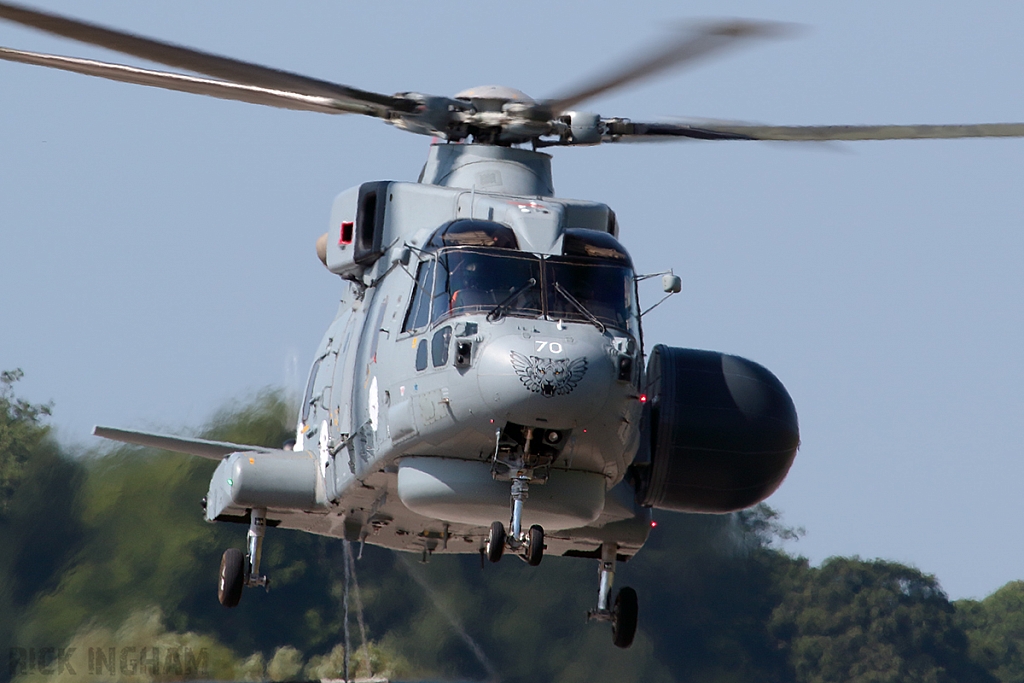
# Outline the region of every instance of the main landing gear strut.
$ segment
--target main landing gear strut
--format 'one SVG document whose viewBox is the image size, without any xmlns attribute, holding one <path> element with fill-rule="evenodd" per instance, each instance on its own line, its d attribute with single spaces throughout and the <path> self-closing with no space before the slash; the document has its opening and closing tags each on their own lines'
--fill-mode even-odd
<svg viewBox="0 0 1024 683">
<path fill-rule="evenodd" d="M 617 544 L 605 542 L 601 547 L 601 556 L 599 570 L 600 577 L 597 609 L 589 611 L 587 615 L 588 620 L 606 621 L 612 624 L 613 643 L 619 648 L 628 648 L 633 643 L 638 621 L 638 604 L 636 591 L 629 587 L 623 587 L 618 593 L 609 609 L 609 600 L 614 579 L 616 557 L 618 548 Z"/>
<path fill-rule="evenodd" d="M 230 548 L 223 553 L 219 574 L 218 589 L 218 598 L 221 604 L 230 608 L 238 605 L 244 587 L 263 587 L 269 590 L 270 581 L 269 577 L 259 574 L 262 551 L 262 546 L 266 528 L 266 508 L 255 508 L 250 511 L 250 525 L 247 537 L 247 551 L 244 557 L 238 548 Z"/>
<path fill-rule="evenodd" d="M 511 481 L 511 516 L 508 535 L 504 526 L 499 520 L 492 523 L 484 549 L 486 557 L 492 562 L 499 562 L 506 548 L 520 553 L 530 566 L 538 566 L 543 558 L 544 544 L 544 529 L 539 525 L 532 525 L 526 533 L 522 529 L 522 517 L 524 502 L 528 497 L 529 478 L 525 476 L 518 476 Z"/>
</svg>

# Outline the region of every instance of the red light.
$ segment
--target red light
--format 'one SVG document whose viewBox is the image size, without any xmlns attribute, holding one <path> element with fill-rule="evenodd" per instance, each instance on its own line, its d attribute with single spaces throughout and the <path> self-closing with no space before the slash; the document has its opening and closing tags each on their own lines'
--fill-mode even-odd
<svg viewBox="0 0 1024 683">
<path fill-rule="evenodd" d="M 587 429 L 583 429 L 583 431 L 582 429 L 583 433 L 587 433 Z"/>
<path fill-rule="evenodd" d="M 641 404 L 645 404 L 647 402 L 648 398 L 646 394 L 640 394 L 639 397 L 639 401 Z"/>
<path fill-rule="evenodd" d="M 658 525 L 656 521 L 655 520 L 651 520 L 651 524 L 650 522 L 651 528 L 656 528 Z"/>
<path fill-rule="evenodd" d="M 341 223 L 340 234 L 338 244 L 340 246 L 351 244 L 353 240 L 354 222 L 352 221 L 345 221 Z"/>
</svg>

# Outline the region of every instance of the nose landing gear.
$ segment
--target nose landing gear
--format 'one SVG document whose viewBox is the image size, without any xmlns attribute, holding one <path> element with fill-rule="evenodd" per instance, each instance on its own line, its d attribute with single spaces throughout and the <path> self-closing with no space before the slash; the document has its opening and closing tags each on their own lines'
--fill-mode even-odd
<svg viewBox="0 0 1024 683">
<path fill-rule="evenodd" d="M 247 537 L 247 551 L 244 559 L 241 551 L 236 548 L 230 548 L 223 553 L 219 574 L 218 589 L 218 600 L 224 606 L 230 608 L 238 605 L 244 587 L 264 587 L 269 590 L 270 581 L 268 577 L 259 573 L 262 551 L 262 545 L 266 527 L 266 508 L 255 508 L 250 511 L 250 525 Z"/>
<path fill-rule="evenodd" d="M 528 495 L 528 476 L 519 476 L 512 480 L 511 488 L 512 508 L 510 523 L 510 533 L 506 534 L 504 525 L 497 521 L 492 523 L 484 549 L 487 557 L 492 563 L 500 560 L 506 547 L 515 552 L 521 551 L 524 559 L 531 566 L 538 566 L 543 559 L 544 543 L 544 529 L 539 525 L 532 525 L 526 533 L 522 529 L 522 517 L 524 502 Z"/>
<path fill-rule="evenodd" d="M 527 531 L 522 528 L 524 502 L 528 498 L 529 482 L 540 483 L 547 481 L 550 467 L 565 446 L 570 430 L 557 430 L 509 423 L 495 431 L 495 449 L 492 461 L 492 476 L 497 480 L 511 480 L 511 514 L 508 533 L 500 522 L 493 523 L 482 553 L 493 562 L 498 562 L 506 548 L 520 554 L 529 565 L 536 566 L 542 561 L 545 548 L 543 527 L 533 524 Z"/>
<path fill-rule="evenodd" d="M 499 561 L 503 554 L 507 542 L 505 527 L 501 522 L 496 521 L 492 523 L 487 540 L 485 544 L 485 552 L 487 559 L 493 563 Z"/>
<path fill-rule="evenodd" d="M 629 587 L 623 587 L 616 596 L 611 608 L 609 608 L 609 599 L 614 579 L 616 556 L 618 548 L 615 543 L 603 543 L 601 549 L 601 557 L 599 569 L 600 578 L 597 610 L 588 611 L 587 620 L 611 622 L 613 641 L 616 646 L 624 649 L 630 647 L 634 639 L 638 622 L 638 604 L 636 591 Z"/>
<path fill-rule="evenodd" d="M 532 525 L 529 530 L 526 536 L 525 547 L 525 559 L 530 566 L 535 566 L 539 565 L 543 557 L 544 546 L 544 529 L 539 525 Z"/>
</svg>

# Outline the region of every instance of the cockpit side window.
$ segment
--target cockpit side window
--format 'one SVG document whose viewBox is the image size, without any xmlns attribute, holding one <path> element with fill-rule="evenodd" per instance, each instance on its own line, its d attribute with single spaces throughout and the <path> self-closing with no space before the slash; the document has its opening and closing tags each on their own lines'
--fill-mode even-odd
<svg viewBox="0 0 1024 683">
<path fill-rule="evenodd" d="M 430 302 L 432 293 L 435 268 L 435 258 L 421 263 L 419 267 L 411 301 L 402 330 L 407 331 L 418 329 L 427 325 L 429 321 Z"/>
<path fill-rule="evenodd" d="M 439 257 L 436 262 L 436 270 L 431 299 L 432 305 L 430 322 L 432 323 L 448 315 L 451 310 L 451 302 L 449 293 L 452 274 L 451 267 L 445 258 Z"/>
<path fill-rule="evenodd" d="M 314 363 L 311 369 L 306 389 L 304 395 L 301 413 L 301 421 L 303 425 L 308 422 L 313 400 L 313 393 L 315 382 L 320 365 L 324 357 L 320 357 Z"/>
</svg>

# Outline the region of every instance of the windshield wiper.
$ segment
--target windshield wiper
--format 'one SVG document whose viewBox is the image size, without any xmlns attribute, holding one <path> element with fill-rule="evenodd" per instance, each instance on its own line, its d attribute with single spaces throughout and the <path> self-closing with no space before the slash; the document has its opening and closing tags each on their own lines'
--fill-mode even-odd
<svg viewBox="0 0 1024 683">
<path fill-rule="evenodd" d="M 603 333 L 606 331 L 606 326 L 591 312 L 580 302 L 574 297 L 559 283 L 555 281 L 554 288 L 568 300 L 589 322 L 593 324 Z"/>
<path fill-rule="evenodd" d="M 486 319 L 490 322 L 495 322 L 504 316 L 504 311 L 523 293 L 537 284 L 537 280 L 531 277 L 526 283 L 514 291 L 494 308 L 489 312 Z"/>
</svg>

